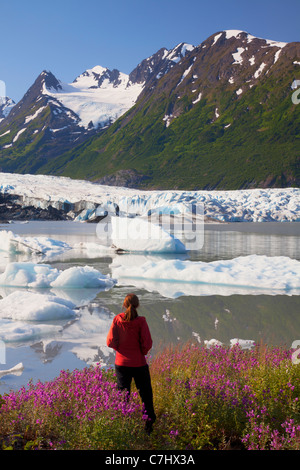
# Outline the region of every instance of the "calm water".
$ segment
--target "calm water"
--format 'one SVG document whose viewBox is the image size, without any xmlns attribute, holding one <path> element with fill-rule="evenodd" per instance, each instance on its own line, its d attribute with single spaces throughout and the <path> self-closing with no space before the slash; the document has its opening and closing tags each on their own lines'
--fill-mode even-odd
<svg viewBox="0 0 300 470">
<path fill-rule="evenodd" d="M 226 292 L 221 295 L 197 295 L 197 291 L 191 291 L 188 295 L 176 296 L 170 282 L 156 286 L 145 284 L 143 288 L 132 285 L 119 285 L 108 291 L 95 291 L 91 289 L 55 292 L 58 296 L 71 299 L 78 307 L 78 319 L 68 322 L 61 322 L 61 332 L 55 336 L 50 335 L 44 338 L 30 338 L 22 343 L 6 346 L 6 364 L 0 364 L 0 372 L 22 362 L 25 368 L 21 375 L 8 375 L 0 378 L 0 394 L 28 383 L 31 378 L 34 382 L 52 379 L 63 369 L 81 368 L 88 364 L 99 361 L 106 365 L 114 364 L 114 355 L 105 345 L 106 336 L 113 317 L 121 311 L 123 299 L 129 291 L 135 291 L 140 298 L 141 305 L 139 313 L 147 318 L 152 334 L 154 343 L 152 355 L 156 354 L 164 345 L 171 343 L 176 344 L 189 340 L 202 341 L 214 338 L 228 345 L 233 338 L 248 339 L 273 345 L 282 345 L 290 347 L 293 341 L 300 339 L 300 296 L 278 295 L 226 295 Z M 218 224 L 205 226 L 203 248 L 189 254 L 189 259 L 194 260 L 211 261 L 221 259 L 230 259 L 251 254 L 274 256 L 287 256 L 300 261 L 300 223 L 237 223 L 235 224 Z M 11 230 L 23 236 L 47 236 L 64 241 L 72 245 L 79 242 L 98 242 L 95 225 L 69 222 L 32 222 L 25 224 L 0 225 L 0 230 Z M 91 258 L 81 253 L 73 257 L 67 252 L 51 261 L 52 265 L 60 269 L 64 269 L 71 266 L 86 265 L 93 266 L 104 274 L 110 273 L 113 258 L 106 255 L 96 258 Z M 146 260 L 145 256 L 120 255 L 127 256 L 126 263 L 135 264 Z M 0 271 L 8 260 L 2 258 L 0 260 Z"/>
</svg>

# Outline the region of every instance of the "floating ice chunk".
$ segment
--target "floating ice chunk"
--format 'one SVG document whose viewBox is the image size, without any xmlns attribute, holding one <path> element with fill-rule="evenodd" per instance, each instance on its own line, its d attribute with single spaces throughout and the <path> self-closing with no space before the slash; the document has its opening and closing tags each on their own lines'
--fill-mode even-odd
<svg viewBox="0 0 300 470">
<path fill-rule="evenodd" d="M 43 324 L 39 323 L 20 321 L 4 319 L 0 319 L 0 339 L 4 341 L 6 345 L 9 344 L 22 343 L 31 344 L 42 338 L 56 336 L 57 334 L 61 334 L 63 328 L 59 325 L 53 325 L 48 322 Z"/>
<path fill-rule="evenodd" d="M 5 251 L 10 253 L 21 252 L 21 253 L 34 252 L 40 254 L 59 254 L 72 248 L 68 244 L 62 241 L 46 237 L 22 237 L 10 231 L 0 230 L 0 251 Z"/>
<path fill-rule="evenodd" d="M 19 321 L 45 321 L 74 318 L 76 314 L 74 310 L 75 306 L 74 304 L 64 299 L 59 298 L 53 295 L 47 295 L 23 291 L 15 291 L 0 301 L 0 318 L 5 319 L 9 319 Z"/>
<path fill-rule="evenodd" d="M 229 260 L 220 260 L 207 263 L 201 261 L 179 260 L 150 260 L 138 266 L 125 266 L 122 259 L 114 260 L 111 266 L 113 276 L 117 278 L 119 283 L 122 279 L 140 286 L 142 282 L 151 284 L 159 290 L 172 291 L 172 285 L 177 283 L 177 288 L 181 283 L 181 296 L 186 292 L 190 295 L 204 295 L 216 293 L 228 295 L 235 293 L 261 294 L 265 293 L 272 295 L 283 293 L 288 294 L 300 295 L 300 261 L 281 256 L 277 257 L 271 257 L 256 255 L 250 255 Z"/>
<path fill-rule="evenodd" d="M 23 263 L 9 263 L 6 267 L 4 272 L 0 276 L 0 285 L 7 287 L 52 288 L 88 288 L 111 287 L 117 282 L 109 276 L 104 275 L 99 271 L 92 267 L 86 266 L 83 267 L 79 266 L 72 267 L 62 271 L 45 264 L 38 264 L 25 262 Z"/>
<path fill-rule="evenodd" d="M 235 338 L 234 339 L 230 339 L 230 343 L 231 347 L 237 345 L 243 349 L 251 349 L 255 346 L 255 342 L 252 340 L 246 340 Z M 215 346 L 219 347 L 224 346 L 222 342 L 214 338 L 209 340 L 204 340 L 204 343 L 207 348 L 215 347 Z"/>
<path fill-rule="evenodd" d="M 240 346 L 243 349 L 251 349 L 255 346 L 255 342 L 252 340 L 246 340 L 235 338 L 230 340 L 231 347 L 235 346 L 236 345 Z"/>
<path fill-rule="evenodd" d="M 63 271 L 59 275 L 55 280 L 51 282 L 51 287 L 56 288 L 90 288 L 107 287 L 111 287 L 117 282 L 108 276 L 104 275 L 93 267 L 85 266 L 83 267 L 72 267 Z"/>
<path fill-rule="evenodd" d="M 86 257 L 93 258 L 107 254 L 113 254 L 117 251 L 113 247 L 100 244 L 92 242 L 81 242 L 79 243 L 74 245 L 73 248 L 74 250 L 78 250 L 85 253 Z"/>
<path fill-rule="evenodd" d="M 169 322 L 177 321 L 176 320 L 176 318 L 172 318 L 169 310 L 167 308 L 165 314 L 163 314 L 163 317 L 162 315 L 164 321 Z"/>
<path fill-rule="evenodd" d="M 195 332 L 192 332 L 192 336 L 193 336 L 197 339 L 198 343 L 201 343 L 201 339 L 199 334 Z"/>
<path fill-rule="evenodd" d="M 118 217 L 112 217 L 112 242 L 116 247 L 125 251 L 136 252 L 174 253 L 185 253 L 186 249 L 183 243 L 174 237 L 161 227 L 160 226 L 138 217 L 134 218 Z"/>
<path fill-rule="evenodd" d="M 213 338 L 213 339 L 208 340 L 204 340 L 204 344 L 205 344 L 207 348 L 218 346 L 223 346 L 223 343 L 218 340 L 217 340 Z"/>
<path fill-rule="evenodd" d="M 95 299 L 99 293 L 99 291 L 108 290 L 107 287 L 102 288 L 96 287 L 98 288 L 51 288 L 50 293 L 56 296 L 67 300 L 71 302 L 77 306 L 75 307 L 81 307 L 87 305 Z M 1 288 L 0 291 L 1 294 Z"/>
<path fill-rule="evenodd" d="M 0 276 L 0 286 L 40 288 L 46 288 L 50 287 L 52 281 L 53 281 L 57 278 L 59 274 L 59 270 L 53 268 L 49 265 L 43 264 L 38 264 L 27 262 L 20 263 L 16 262 L 7 264 L 4 272 Z"/>
</svg>

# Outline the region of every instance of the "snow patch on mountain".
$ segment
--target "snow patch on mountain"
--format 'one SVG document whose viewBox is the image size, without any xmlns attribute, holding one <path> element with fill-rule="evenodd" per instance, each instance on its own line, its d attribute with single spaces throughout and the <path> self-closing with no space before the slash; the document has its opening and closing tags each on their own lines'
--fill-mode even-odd
<svg viewBox="0 0 300 470">
<path fill-rule="evenodd" d="M 39 114 L 43 112 L 44 109 L 46 109 L 46 106 L 44 106 L 40 108 L 32 115 L 30 115 L 26 117 L 24 123 L 27 124 L 36 118 Z"/>
<path fill-rule="evenodd" d="M 242 53 L 243 53 L 245 49 L 240 47 L 238 47 L 236 53 L 233 53 L 232 55 L 234 59 L 233 65 L 237 64 L 241 64 L 243 62 Z"/>
<path fill-rule="evenodd" d="M 15 143 L 18 139 L 22 133 L 26 131 L 26 128 L 24 128 L 20 130 L 16 135 L 13 140 L 13 143 Z"/>
<path fill-rule="evenodd" d="M 173 62 L 176 63 L 180 62 L 181 59 L 185 56 L 187 52 L 191 52 L 195 48 L 193 45 L 185 43 L 179 43 L 175 48 L 170 50 L 171 51 L 166 51 L 165 56 L 164 58 Z"/>
<path fill-rule="evenodd" d="M 250 34 L 245 31 L 239 30 L 225 30 L 226 39 L 231 39 L 232 37 L 236 38 L 236 39 L 240 37 L 241 34 L 246 34 L 247 39 L 247 43 L 249 43 L 257 39 L 264 40 L 268 46 L 281 48 L 281 49 L 287 45 L 287 43 L 285 42 L 278 41 L 261 38 L 254 36 Z M 215 37 L 216 42 L 218 38 Z"/>
<path fill-rule="evenodd" d="M 262 63 L 255 73 L 254 76 L 254 78 L 258 78 L 261 74 L 263 71 L 263 70 L 266 66 L 266 64 L 264 63 Z"/>
</svg>

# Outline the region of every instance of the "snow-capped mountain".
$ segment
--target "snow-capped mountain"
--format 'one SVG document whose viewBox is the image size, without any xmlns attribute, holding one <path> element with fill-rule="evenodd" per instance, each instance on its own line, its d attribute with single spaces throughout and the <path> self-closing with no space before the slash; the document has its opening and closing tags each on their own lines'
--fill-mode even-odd
<svg viewBox="0 0 300 470">
<path fill-rule="evenodd" d="M 15 171 L 18 166 L 18 171 L 36 172 L 52 157 L 69 150 L 97 132 L 101 132 L 109 126 L 132 107 L 136 102 L 139 96 L 150 80 L 155 76 L 164 74 L 189 51 L 194 47 L 186 44 L 181 44 L 171 50 L 163 49 L 144 61 L 129 75 L 116 70 L 110 70 L 101 66 L 96 66 L 82 73 L 71 83 L 64 83 L 59 80 L 49 71 L 44 70 L 17 105 L 5 108 L 7 114 L 0 115 L 0 158 L 7 156 L 4 168 L 10 171 Z M 15 165 L 21 154 L 21 163 Z"/>
<path fill-rule="evenodd" d="M 105 184 L 119 185 L 126 181 L 126 185 L 154 189 L 234 189 L 264 187 L 284 187 L 300 185 L 299 164 L 299 107 L 292 102 L 292 85 L 300 72 L 300 43 L 285 43 L 256 37 L 244 31 L 230 30 L 215 33 L 180 59 L 165 73 L 160 75 L 156 69 L 154 76 L 143 89 L 135 105 L 102 135 L 95 135 L 85 147 L 53 160 L 47 168 L 47 173 L 56 174 L 56 167 L 64 168 L 61 174 L 78 178 L 85 178 Z M 89 167 L 84 167 L 84 161 L 89 161 Z"/>
<path fill-rule="evenodd" d="M 0 97 L 0 122 L 7 117 L 10 112 L 15 105 L 15 103 L 11 98 L 7 97 Z"/>
<path fill-rule="evenodd" d="M 51 94 L 61 89 L 61 84 L 51 72 L 43 71 L 19 102 L 13 106 L 9 113 L 0 123 L 0 157 L 7 156 L 7 166 L 12 169 L 21 155 L 21 164 L 20 171 L 34 172 L 56 152 L 64 151 L 81 142 L 89 133 L 79 125 L 80 119 L 73 111 L 67 108 Z"/>
<path fill-rule="evenodd" d="M 116 70 L 110 70 L 101 66 L 96 66 L 82 73 L 71 84 L 64 84 L 60 82 L 60 87 L 52 91 L 51 89 L 45 89 L 44 93 L 55 98 L 65 107 L 70 109 L 79 117 L 81 125 L 86 128 L 96 128 L 101 127 L 102 128 L 112 123 L 132 107 L 135 103 L 138 97 L 146 85 L 153 77 L 162 76 L 189 51 L 193 50 L 193 46 L 183 43 L 176 46 L 173 50 L 162 49 L 149 58 L 144 60 L 129 75 Z"/>
<path fill-rule="evenodd" d="M 170 50 L 163 48 L 142 62 L 128 75 L 116 70 L 110 70 L 99 65 L 83 72 L 72 83 L 62 83 L 50 72 L 44 71 L 20 101 L 0 123 L 0 169 L 11 172 L 32 173 L 40 172 L 88 179 L 113 184 L 139 185 L 141 182 L 148 187 L 173 187 L 206 188 L 230 188 L 298 184 L 298 168 L 295 136 L 299 134 L 299 119 L 296 106 L 291 102 L 291 86 L 299 72 L 300 56 L 299 43 L 285 43 L 259 38 L 240 30 L 219 31 L 197 46 L 182 43 Z"/>
<path fill-rule="evenodd" d="M 100 66 L 97 66 L 86 71 L 80 75 L 70 84 L 61 84 L 60 88 L 55 90 L 44 89 L 44 94 L 53 97 L 65 107 L 73 111 L 79 118 L 80 125 L 85 128 L 92 128 L 105 127 L 113 122 L 134 105 L 136 100 L 142 89 L 144 84 L 130 83 L 128 75 L 115 70 L 111 71 Z"/>
</svg>

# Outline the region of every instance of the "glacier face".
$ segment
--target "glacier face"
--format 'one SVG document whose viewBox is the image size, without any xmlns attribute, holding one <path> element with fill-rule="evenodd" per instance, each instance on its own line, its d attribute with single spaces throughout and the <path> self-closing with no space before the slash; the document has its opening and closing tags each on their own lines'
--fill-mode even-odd
<svg viewBox="0 0 300 470">
<path fill-rule="evenodd" d="M 185 213 L 190 206 L 203 207 L 204 221 L 232 222 L 260 222 L 271 221 L 282 222 L 286 221 L 300 222 L 300 188 L 294 188 L 276 189 L 278 188 L 223 191 L 145 191 L 119 187 L 105 186 L 81 180 L 75 180 L 65 177 L 58 177 L 42 175 L 25 175 L 6 173 L 0 173 L 0 196 L 7 195 L 18 198 L 24 206 L 32 205 L 36 207 L 48 208 L 52 207 L 60 210 L 64 207 L 69 207 L 71 218 L 84 221 L 102 215 L 106 212 L 112 215 L 121 214 L 132 216 L 138 215 L 143 216 L 151 214 L 176 214 Z"/>
</svg>

